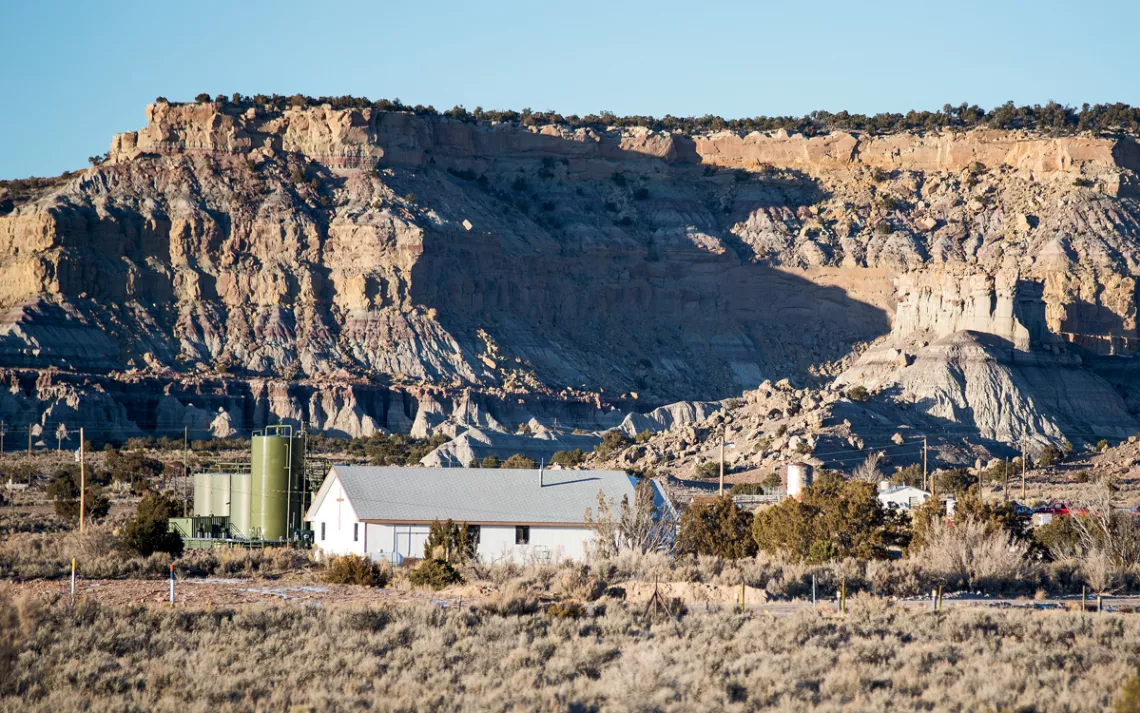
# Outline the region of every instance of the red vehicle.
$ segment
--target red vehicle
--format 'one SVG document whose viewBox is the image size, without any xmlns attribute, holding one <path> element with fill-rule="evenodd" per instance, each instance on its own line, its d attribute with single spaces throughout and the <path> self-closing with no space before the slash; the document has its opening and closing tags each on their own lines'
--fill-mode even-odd
<svg viewBox="0 0 1140 713">
<path fill-rule="evenodd" d="M 1068 505 L 1061 501 L 1055 501 L 1047 505 L 1036 508 L 1035 513 L 1048 514 L 1058 517 L 1067 517 L 1071 514 Z"/>
<path fill-rule="evenodd" d="M 1040 513 L 1050 514 L 1056 517 L 1068 517 L 1074 515 L 1087 515 L 1089 510 L 1081 508 L 1070 508 L 1067 503 L 1060 501 L 1055 501 L 1047 505 L 1039 507 L 1033 512 Z"/>
</svg>

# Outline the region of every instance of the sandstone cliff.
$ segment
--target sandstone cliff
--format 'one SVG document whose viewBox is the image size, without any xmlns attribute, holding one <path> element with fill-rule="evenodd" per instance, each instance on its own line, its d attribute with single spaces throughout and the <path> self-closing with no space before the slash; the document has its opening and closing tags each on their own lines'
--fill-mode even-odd
<svg viewBox="0 0 1140 713">
<path fill-rule="evenodd" d="M 316 107 L 292 110 L 160 103 L 148 108 L 145 128 L 114 137 L 108 163 L 73 176 L 0 216 L 0 366 L 122 380 L 128 372 L 170 383 L 210 377 L 250 384 L 299 379 L 320 393 L 378 388 L 408 396 L 403 419 L 388 420 L 389 406 L 288 405 L 269 399 L 271 418 L 320 418 L 349 433 L 412 428 L 425 388 L 478 393 L 491 419 L 525 421 L 533 411 L 506 407 L 521 395 L 555 404 L 613 403 L 646 409 L 680 399 L 725 398 L 772 378 L 821 383 L 851 364 L 867 342 L 902 351 L 967 330 L 996 335 L 1022 351 L 1118 358 L 1136 355 L 1140 206 L 1135 196 L 1140 153 L 1131 138 L 1088 136 L 1059 138 L 1005 131 L 891 135 L 682 134 L 481 124 L 394 112 Z M 154 415 L 116 417 L 125 430 L 151 428 Z M 448 421 L 424 409 L 422 430 Z"/>
</svg>

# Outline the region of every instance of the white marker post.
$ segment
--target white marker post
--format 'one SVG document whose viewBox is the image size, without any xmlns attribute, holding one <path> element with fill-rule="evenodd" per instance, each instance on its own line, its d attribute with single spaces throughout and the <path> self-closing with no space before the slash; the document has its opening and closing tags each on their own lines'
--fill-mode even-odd
<svg viewBox="0 0 1140 713">
<path fill-rule="evenodd" d="M 76 588 L 76 558 L 72 558 L 71 577 L 71 598 L 73 605 L 75 600 Z"/>
<path fill-rule="evenodd" d="M 175 601 L 175 577 L 174 566 L 172 563 L 170 566 L 169 594 L 170 598 L 170 605 L 174 607 Z"/>
</svg>

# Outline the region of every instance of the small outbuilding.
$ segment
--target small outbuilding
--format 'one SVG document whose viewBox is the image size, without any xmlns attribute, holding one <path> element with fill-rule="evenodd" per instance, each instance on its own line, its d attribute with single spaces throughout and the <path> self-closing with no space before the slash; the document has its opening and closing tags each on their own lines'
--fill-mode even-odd
<svg viewBox="0 0 1140 713">
<path fill-rule="evenodd" d="M 313 531 L 314 545 L 323 553 L 336 555 L 354 553 L 399 564 L 406 558 L 423 558 L 430 525 L 435 520 L 467 524 L 477 543 L 477 554 L 483 562 L 548 562 L 583 559 L 594 533 L 584 520 L 587 507 L 597 512 L 599 494 L 618 505 L 626 497 L 632 505 L 639 479 L 620 471 L 332 466 L 305 516 Z M 658 509 L 671 507 L 659 484 L 650 480 Z"/>
<path fill-rule="evenodd" d="M 906 511 L 909 511 L 920 506 L 928 500 L 931 496 L 929 492 L 913 486 L 892 486 L 881 488 L 877 497 L 884 507 L 892 507 Z"/>
</svg>

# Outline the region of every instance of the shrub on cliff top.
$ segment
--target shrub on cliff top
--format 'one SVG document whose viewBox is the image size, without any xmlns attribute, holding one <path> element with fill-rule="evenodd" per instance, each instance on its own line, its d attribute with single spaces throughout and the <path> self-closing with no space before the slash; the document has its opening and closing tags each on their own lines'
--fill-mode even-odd
<svg viewBox="0 0 1140 713">
<path fill-rule="evenodd" d="M 561 450 L 554 453 L 551 459 L 551 463 L 560 465 L 564 467 L 573 467 L 579 465 L 584 459 L 584 454 L 580 448 L 571 450 Z"/>
<path fill-rule="evenodd" d="M 631 445 L 631 441 L 622 431 L 612 430 L 606 432 L 603 436 L 602 441 L 594 448 L 594 452 L 604 457 L 608 457 L 622 450 Z"/>
<path fill-rule="evenodd" d="M 535 468 L 537 465 L 536 461 L 520 453 L 516 453 L 508 458 L 502 465 L 503 468 L 526 469 Z"/>
</svg>

